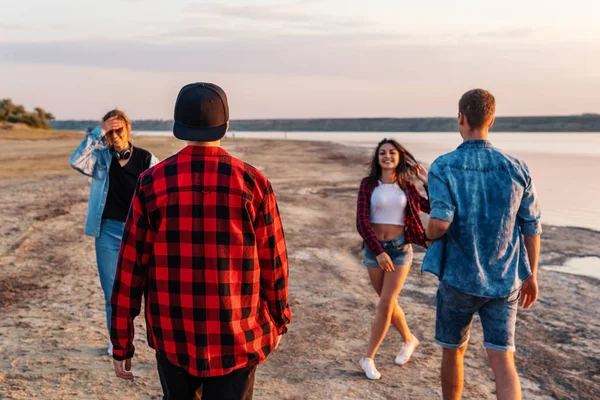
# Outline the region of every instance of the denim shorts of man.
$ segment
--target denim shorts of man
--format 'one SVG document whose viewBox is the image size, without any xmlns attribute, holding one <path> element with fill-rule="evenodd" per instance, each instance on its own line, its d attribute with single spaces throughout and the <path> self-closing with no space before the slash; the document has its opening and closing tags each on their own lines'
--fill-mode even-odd
<svg viewBox="0 0 600 400">
<path fill-rule="evenodd" d="M 511 391 L 508 398 L 521 392 L 514 365 L 515 331 L 518 303 L 527 309 L 537 300 L 537 263 L 541 231 L 541 212 L 534 185 L 527 166 L 524 162 L 495 148 L 488 139 L 488 130 L 494 122 L 495 99 L 488 91 L 476 89 L 464 94 L 459 103 L 458 127 L 464 141 L 455 151 L 441 156 L 432 163 L 428 176 L 431 217 L 426 232 L 427 239 L 433 240 L 423 261 L 422 270 L 438 275 L 440 282 L 436 297 L 436 320 L 435 341 L 445 349 L 442 371 L 443 394 L 462 390 L 462 382 L 456 382 L 455 365 L 462 367 L 462 356 L 465 351 L 474 314 L 478 312 L 483 330 L 484 342 L 496 380 L 499 398 L 505 390 Z"/>
</svg>

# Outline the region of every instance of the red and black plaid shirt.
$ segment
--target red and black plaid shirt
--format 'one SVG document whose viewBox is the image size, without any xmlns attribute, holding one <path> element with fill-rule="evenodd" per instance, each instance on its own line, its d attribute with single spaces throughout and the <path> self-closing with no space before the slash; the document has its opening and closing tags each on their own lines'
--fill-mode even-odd
<svg viewBox="0 0 600 400">
<path fill-rule="evenodd" d="M 234 370 L 263 362 L 276 345 L 278 336 L 285 332 L 291 317 L 288 301 L 288 263 L 284 235 L 276 201 L 270 182 L 255 168 L 231 156 L 223 148 L 188 146 L 140 176 L 123 233 L 112 297 L 111 339 L 114 346 L 113 357 L 119 361 L 133 357 L 134 318 L 140 313 L 141 301 L 144 294 L 148 342 L 150 346 L 167 357 L 169 361 L 200 377 L 222 376 Z"/>
<path fill-rule="evenodd" d="M 405 234 L 406 242 L 426 247 L 424 229 L 419 214 L 421 212 L 430 213 L 430 205 L 429 201 L 426 197 L 422 196 L 419 190 L 413 182 L 409 180 L 400 180 L 399 185 L 405 193 L 407 198 L 407 205 L 405 211 Z M 378 255 L 384 252 L 370 224 L 370 216 L 371 196 L 374 190 L 377 186 L 377 181 L 367 177 L 362 180 L 359 191 L 357 201 L 357 210 L 356 223 L 357 229 L 369 249 L 373 254 Z"/>
</svg>

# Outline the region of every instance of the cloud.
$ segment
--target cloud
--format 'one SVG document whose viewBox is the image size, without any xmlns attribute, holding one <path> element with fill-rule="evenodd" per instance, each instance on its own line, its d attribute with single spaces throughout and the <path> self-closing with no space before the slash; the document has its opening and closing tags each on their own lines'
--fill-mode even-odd
<svg viewBox="0 0 600 400">
<path fill-rule="evenodd" d="M 126 69 L 153 72 L 184 72 L 197 71 L 223 73 L 264 74 L 278 76 L 324 76 L 374 80 L 397 79 L 409 80 L 413 79 L 424 80 L 433 75 L 444 76 L 447 80 L 460 79 L 465 76 L 485 78 L 491 74 L 515 74 L 515 77 L 540 76 L 540 72 L 546 73 L 562 69 L 564 73 L 575 72 L 589 49 L 566 47 L 560 50 L 555 47 L 517 47 L 506 45 L 428 45 L 397 42 L 385 37 L 379 42 L 376 35 L 350 34 L 331 35 L 327 37 L 294 35 L 237 37 L 234 33 L 219 40 L 187 41 L 171 43 L 152 43 L 137 41 L 118 41 L 90 42 L 84 41 L 24 43 L 0 43 L 0 63 L 21 63 L 67 65 Z"/>
<path fill-rule="evenodd" d="M 31 28 L 25 25 L 20 24 L 8 23 L 0 23 L 0 31 L 5 31 L 9 30 L 14 31 L 21 31 L 30 30 Z"/>
<path fill-rule="evenodd" d="M 364 38 L 347 34 L 328 38 L 295 36 L 281 36 L 262 38 L 250 37 L 243 40 L 231 39 L 207 41 L 190 41 L 174 43 L 149 43 L 133 41 L 95 42 L 0 43 L 0 63 L 38 63 L 119 68 L 157 72 L 212 71 L 217 72 L 270 74 L 279 76 L 314 75 L 377 79 L 418 72 L 412 70 L 415 60 L 438 65 L 442 61 L 438 58 L 446 52 L 443 48 L 405 45 L 375 44 L 364 42 Z"/>
<path fill-rule="evenodd" d="M 517 39 L 530 38 L 536 35 L 544 32 L 544 29 L 536 28 L 531 28 L 523 27 L 521 28 L 517 28 L 496 30 L 484 32 L 479 33 L 478 36 L 486 38 L 495 39 Z"/>
<path fill-rule="evenodd" d="M 589 48 L 529 42 L 521 39 L 536 36 L 540 31 L 533 28 L 515 28 L 482 32 L 458 33 L 428 37 L 421 35 L 377 31 L 377 24 L 363 18 L 327 15 L 322 14 L 324 7 L 317 0 L 305 0 L 300 2 L 283 4 L 238 4 L 234 6 L 223 2 L 200 2 L 189 4 L 182 9 L 182 20 L 175 25 L 167 21 L 145 26 L 142 34 L 123 40 L 79 40 L 18 42 L 7 39 L 0 43 L 0 63 L 28 63 L 115 68 L 152 72 L 176 72 L 199 71 L 223 73 L 266 74 L 278 76 L 318 76 L 376 80 L 395 79 L 424 79 L 432 73 L 452 79 L 465 75 L 480 76 L 491 74 L 556 69 L 572 70 L 585 59 L 583 55 Z"/>
<path fill-rule="evenodd" d="M 315 0 L 306 0 L 294 3 L 252 4 L 234 4 L 223 2 L 205 1 L 188 4 L 182 9 L 180 23 L 175 27 L 164 25 L 159 30 L 161 35 L 137 37 L 138 39 L 163 42 L 187 40 L 242 40 L 267 39 L 274 36 L 285 36 L 289 38 L 307 37 L 309 41 L 316 36 L 323 41 L 336 41 L 340 38 L 353 40 L 346 44 L 366 43 L 374 44 L 393 43 L 466 44 L 489 42 L 510 42 L 517 43 L 526 39 L 535 39 L 548 30 L 526 27 L 508 28 L 489 31 L 463 30 L 444 32 L 415 34 L 411 32 L 402 32 L 399 26 L 396 31 L 385 28 L 376 20 L 371 20 L 365 17 L 324 14 L 327 9 L 322 2 Z"/>
<path fill-rule="evenodd" d="M 310 32 L 325 32 L 355 30 L 361 30 L 372 28 L 371 22 L 364 17 L 338 16 L 326 15 L 315 12 L 306 12 L 307 6 L 318 2 L 306 1 L 300 3 L 286 4 L 277 4 L 229 5 L 224 3 L 210 2 L 190 3 L 182 11 L 188 21 L 199 23 L 205 23 L 207 18 L 221 24 L 242 24 L 262 30 L 277 26 L 284 26 L 287 32 L 296 30 Z"/>
</svg>

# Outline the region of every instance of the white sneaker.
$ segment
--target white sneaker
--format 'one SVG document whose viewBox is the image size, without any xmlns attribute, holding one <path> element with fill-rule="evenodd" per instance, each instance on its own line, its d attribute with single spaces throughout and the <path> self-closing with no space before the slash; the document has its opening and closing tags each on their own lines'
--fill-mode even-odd
<svg viewBox="0 0 600 400">
<path fill-rule="evenodd" d="M 360 365 L 366 374 L 367 378 L 373 380 L 377 380 L 381 378 L 381 374 L 379 372 L 376 368 L 373 359 L 363 357 L 360 361 Z"/>
<path fill-rule="evenodd" d="M 113 355 L 113 347 L 112 343 L 109 338 L 108 345 L 107 354 L 111 356 Z"/>
<path fill-rule="evenodd" d="M 410 359 L 414 351 L 419 344 L 419 341 L 413 334 L 410 343 L 405 343 L 403 347 L 398 354 L 395 359 L 395 363 L 399 365 L 403 365 L 407 363 Z"/>
</svg>

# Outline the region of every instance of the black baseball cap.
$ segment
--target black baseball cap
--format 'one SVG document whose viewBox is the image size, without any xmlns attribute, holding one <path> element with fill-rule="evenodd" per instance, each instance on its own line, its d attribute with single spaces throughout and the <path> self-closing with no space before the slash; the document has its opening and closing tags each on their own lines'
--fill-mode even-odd
<svg viewBox="0 0 600 400">
<path fill-rule="evenodd" d="M 227 130 L 227 123 L 229 119 L 229 112 L 227 98 L 225 92 L 218 86 L 211 83 L 198 82 L 186 85 L 180 90 L 175 104 L 173 133 L 175 137 L 182 140 L 201 141 L 215 141 L 223 138 Z"/>
</svg>

